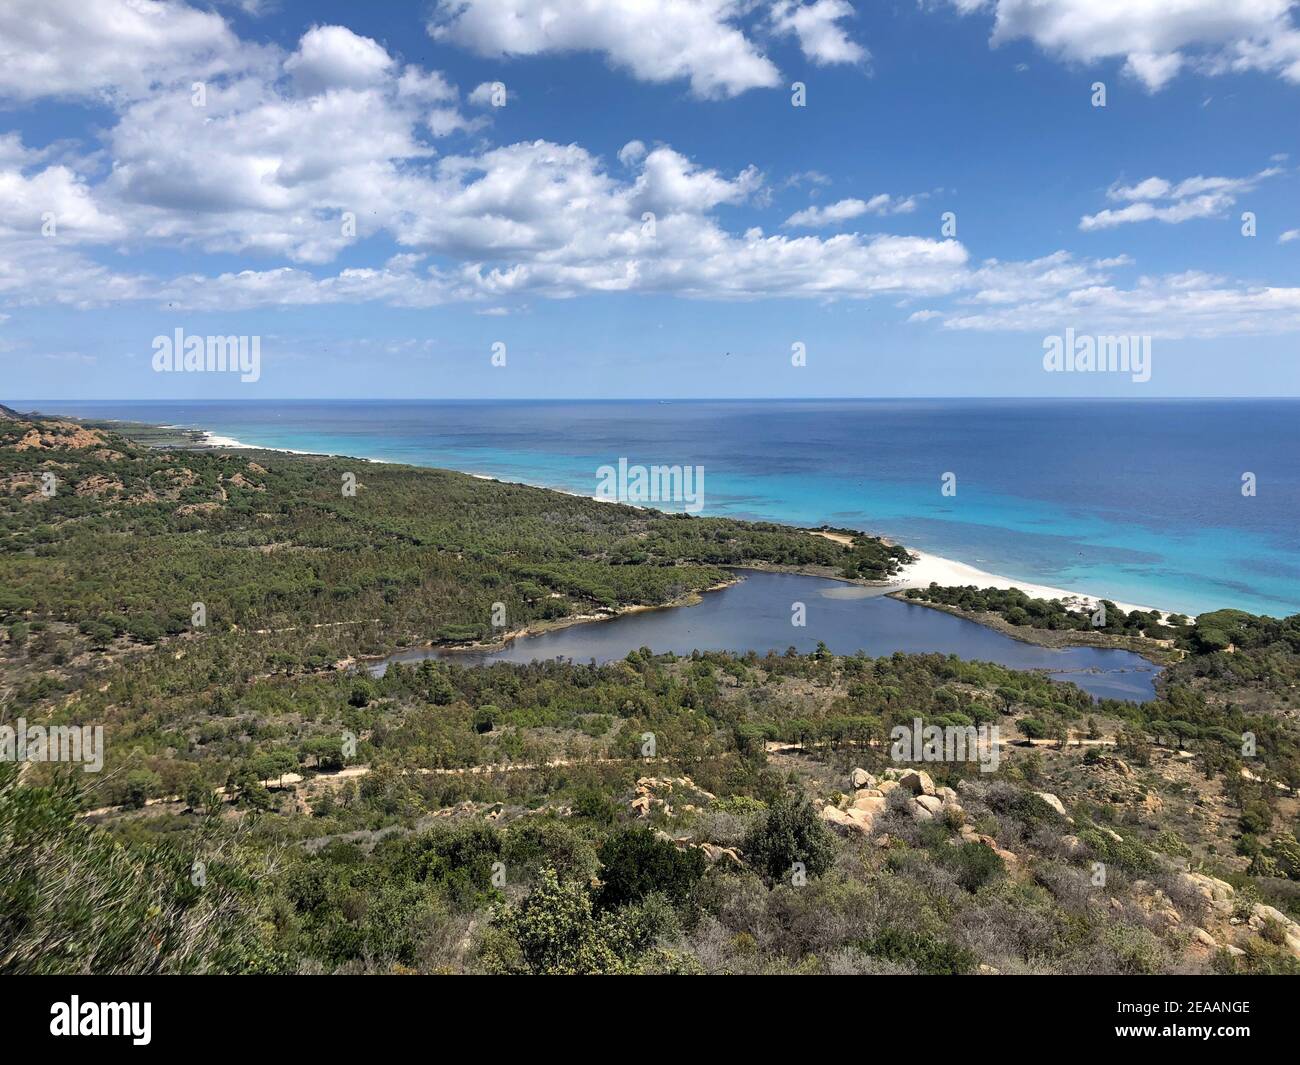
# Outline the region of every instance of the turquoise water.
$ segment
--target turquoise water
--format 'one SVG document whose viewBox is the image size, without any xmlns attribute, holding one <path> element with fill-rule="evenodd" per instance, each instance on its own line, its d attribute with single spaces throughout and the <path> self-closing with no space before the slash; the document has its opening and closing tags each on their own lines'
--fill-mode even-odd
<svg viewBox="0 0 1300 1065">
<path fill-rule="evenodd" d="M 783 653 L 790 645 L 807 654 L 823 641 L 833 653 L 885 657 L 896 652 L 952 654 L 967 660 L 992 661 L 1015 669 L 1044 671 L 1055 679 L 1071 681 L 1095 697 L 1144 702 L 1154 698 L 1154 680 L 1159 668 L 1128 651 L 1082 647 L 1051 649 L 1020 642 L 984 626 L 939 611 L 891 599 L 878 590 L 863 589 L 840 582 L 794 574 L 742 571 L 744 582 L 703 596 L 698 605 L 629 614 L 607 621 L 575 625 L 515 640 L 499 651 L 412 650 L 400 652 L 371 667 L 371 672 L 380 676 L 391 662 L 410 663 L 433 657 L 473 666 L 500 661 L 520 663 L 564 657 L 579 663 L 615 661 L 640 648 L 687 655 L 694 649 Z M 804 604 L 804 626 L 791 625 L 794 603 Z"/>
<path fill-rule="evenodd" d="M 253 444 L 439 466 L 595 495 L 597 468 L 626 456 L 630 463 L 704 466 L 706 514 L 849 526 L 892 536 L 903 543 L 1008 576 L 1191 613 L 1228 606 L 1279 616 L 1300 610 L 1300 400 L 1047 401 L 1037 400 L 615 401 L 418 401 L 36 402 L 18 405 L 91 417 L 150 421 L 204 428 Z M 1242 496 L 1242 475 L 1256 475 L 1257 495 Z M 944 473 L 956 474 L 956 495 L 940 494 Z"/>
</svg>

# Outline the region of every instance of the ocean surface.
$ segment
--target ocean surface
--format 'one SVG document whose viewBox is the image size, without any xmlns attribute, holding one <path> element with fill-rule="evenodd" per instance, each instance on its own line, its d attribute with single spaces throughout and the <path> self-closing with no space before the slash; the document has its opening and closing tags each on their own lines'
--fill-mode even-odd
<svg viewBox="0 0 1300 1065">
<path fill-rule="evenodd" d="M 488 652 L 417 649 L 396 653 L 369 668 L 380 676 L 391 662 L 415 662 L 431 657 L 473 665 L 565 658 L 581 663 L 615 661 L 642 647 L 685 655 L 696 649 L 783 653 L 791 645 L 804 654 L 815 650 L 819 641 L 838 654 L 866 653 L 870 657 L 888 656 L 896 652 L 953 654 L 965 660 L 992 661 L 1014 669 L 1042 670 L 1055 679 L 1073 682 L 1096 697 L 1143 702 L 1154 698 L 1154 680 L 1159 668 L 1140 656 L 1123 650 L 1078 647 L 1051 649 L 1020 642 L 984 626 L 936 610 L 887 598 L 882 591 L 804 575 L 740 570 L 743 582 L 703 596 L 698 605 L 626 614 L 608 621 L 570 626 L 515 640 L 502 649 Z M 804 626 L 792 626 L 792 607 L 802 602 Z"/>
<path fill-rule="evenodd" d="M 787 401 L 174 401 L 138 402 L 9 401 L 22 409 L 203 428 L 250 444 L 442 467 L 595 495 L 598 467 L 617 463 L 703 466 L 705 514 L 846 526 L 890 536 L 905 544 L 1010 577 L 1191 613 L 1229 606 L 1279 616 L 1300 612 L 1300 400 L 886 400 Z M 956 495 L 940 493 L 945 473 L 955 474 Z M 1245 473 L 1255 474 L 1256 495 L 1242 495 Z"/>
</svg>

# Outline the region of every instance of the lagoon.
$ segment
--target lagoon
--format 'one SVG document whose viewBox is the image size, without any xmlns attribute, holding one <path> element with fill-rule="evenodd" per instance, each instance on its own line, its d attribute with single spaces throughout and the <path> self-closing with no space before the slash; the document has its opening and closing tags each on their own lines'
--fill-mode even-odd
<svg viewBox="0 0 1300 1065">
<path fill-rule="evenodd" d="M 766 653 L 794 647 L 800 652 L 812 652 L 821 641 L 835 654 L 863 653 L 876 658 L 897 652 L 954 654 L 963 659 L 989 661 L 1017 669 L 1043 671 L 1055 679 L 1071 681 L 1097 698 L 1143 701 L 1154 698 L 1154 681 L 1160 667 L 1129 651 L 1083 647 L 1054 649 L 1021 642 L 985 626 L 937 610 L 889 598 L 885 588 L 869 588 L 819 577 L 740 569 L 741 582 L 704 595 L 699 604 L 626 614 L 607 621 L 578 624 L 516 639 L 503 648 L 487 651 L 422 649 L 399 652 L 370 667 L 373 674 L 381 675 L 390 663 L 437 658 L 472 665 L 567 658 L 578 662 L 619 660 L 637 648 L 687 655 L 695 649 Z M 792 625 L 796 605 L 803 603 L 804 626 Z"/>
</svg>

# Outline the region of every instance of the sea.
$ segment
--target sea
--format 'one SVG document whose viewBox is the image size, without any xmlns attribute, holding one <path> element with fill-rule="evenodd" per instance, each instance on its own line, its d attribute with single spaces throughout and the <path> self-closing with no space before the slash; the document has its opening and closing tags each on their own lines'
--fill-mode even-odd
<svg viewBox="0 0 1300 1065">
<path fill-rule="evenodd" d="M 1300 612 L 1300 399 L 1174 400 L 911 399 L 546 401 L 442 400 L 52 401 L 8 400 L 18 409 L 199 428 L 246 444 L 446 468 L 596 496 L 603 466 L 687 465 L 703 471 L 703 514 L 861 529 L 1004 576 L 1192 614 L 1226 607 L 1279 616 Z"/>
</svg>

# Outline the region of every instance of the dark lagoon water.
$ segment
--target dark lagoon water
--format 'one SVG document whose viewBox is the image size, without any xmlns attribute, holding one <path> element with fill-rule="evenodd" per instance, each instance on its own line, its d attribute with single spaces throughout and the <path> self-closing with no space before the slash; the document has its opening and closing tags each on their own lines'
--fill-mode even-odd
<svg viewBox="0 0 1300 1065">
<path fill-rule="evenodd" d="M 1097 698 L 1143 701 L 1154 698 L 1154 679 L 1160 668 L 1128 651 L 1082 647 L 1055 650 L 1020 642 L 989 628 L 942 612 L 889 598 L 882 591 L 825 579 L 791 574 L 743 571 L 744 582 L 704 596 L 698 605 L 628 614 L 608 621 L 580 624 L 515 640 L 500 651 L 481 652 L 422 649 L 400 652 L 371 667 L 371 672 L 381 676 L 391 661 L 411 662 L 433 657 L 474 665 L 496 662 L 522 663 L 557 658 L 603 663 L 618 660 L 640 647 L 686 655 L 695 649 L 766 653 L 794 647 L 808 653 L 822 640 L 836 654 L 863 652 L 875 658 L 897 652 L 954 654 L 964 659 L 991 661 L 1016 669 L 1043 670 L 1055 679 L 1071 681 Z M 791 624 L 794 603 L 805 604 L 805 627 Z"/>
</svg>

